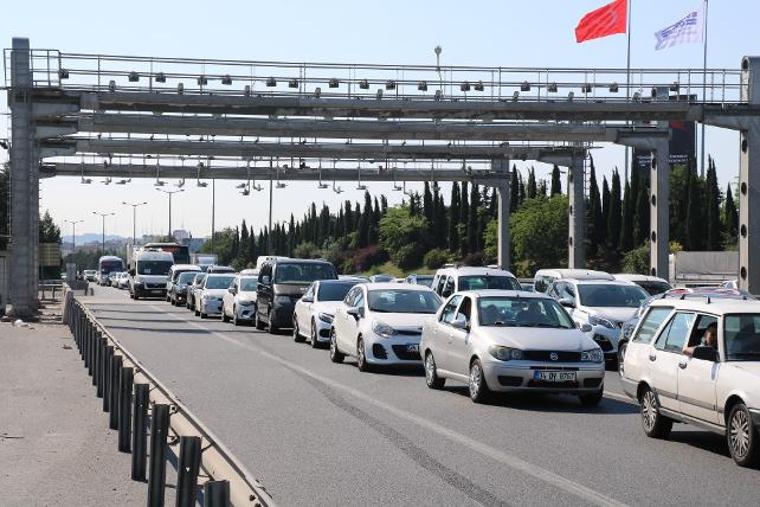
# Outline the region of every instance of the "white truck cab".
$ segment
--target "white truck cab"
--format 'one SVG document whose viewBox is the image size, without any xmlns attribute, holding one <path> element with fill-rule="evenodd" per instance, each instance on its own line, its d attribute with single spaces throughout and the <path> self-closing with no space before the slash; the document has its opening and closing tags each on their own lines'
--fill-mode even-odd
<svg viewBox="0 0 760 507">
<path fill-rule="evenodd" d="M 131 298 L 136 299 L 143 297 L 165 298 L 167 291 L 167 283 L 171 269 L 174 264 L 174 258 L 171 252 L 149 249 L 141 249 L 135 251 L 130 263 L 129 273 L 130 277 L 129 290 Z"/>
</svg>

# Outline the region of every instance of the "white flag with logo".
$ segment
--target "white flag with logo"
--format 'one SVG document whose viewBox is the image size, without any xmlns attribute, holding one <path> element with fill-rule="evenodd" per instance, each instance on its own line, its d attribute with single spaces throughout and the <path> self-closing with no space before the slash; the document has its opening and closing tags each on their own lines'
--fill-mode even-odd
<svg viewBox="0 0 760 507">
<path fill-rule="evenodd" d="M 689 43 L 697 43 L 703 41 L 704 12 L 703 6 L 690 12 L 684 17 L 675 23 L 655 33 L 656 41 L 655 50 L 661 50 L 680 44 Z"/>
</svg>

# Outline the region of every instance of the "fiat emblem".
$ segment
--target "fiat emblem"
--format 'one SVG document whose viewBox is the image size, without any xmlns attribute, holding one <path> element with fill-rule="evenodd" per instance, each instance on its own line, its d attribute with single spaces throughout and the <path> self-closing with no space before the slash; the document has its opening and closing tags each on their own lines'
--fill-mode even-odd
<svg viewBox="0 0 760 507">
<path fill-rule="evenodd" d="M 557 361 L 559 358 L 558 354 L 554 352 L 550 353 L 550 359 L 553 361 Z"/>
</svg>

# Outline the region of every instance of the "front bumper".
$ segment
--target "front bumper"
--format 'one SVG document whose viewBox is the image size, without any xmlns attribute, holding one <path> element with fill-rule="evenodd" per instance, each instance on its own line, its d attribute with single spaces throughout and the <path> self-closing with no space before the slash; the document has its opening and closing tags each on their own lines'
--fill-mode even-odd
<svg viewBox="0 0 760 507">
<path fill-rule="evenodd" d="M 387 365 L 391 366 L 414 365 L 421 365 L 422 362 L 419 350 L 421 335 L 396 335 L 389 338 L 385 338 L 374 335 L 369 340 L 365 336 L 365 356 L 368 363 L 375 365 Z"/>
<path fill-rule="evenodd" d="M 223 302 L 220 300 L 201 300 L 201 313 L 208 315 L 221 315 L 222 311 L 222 306 Z"/>
<path fill-rule="evenodd" d="M 317 341 L 321 343 L 328 343 L 330 338 L 330 334 L 332 329 L 332 322 L 328 323 L 323 321 L 317 316 L 314 320 L 316 329 Z"/>
<path fill-rule="evenodd" d="M 255 302 L 251 304 L 247 305 L 238 304 L 235 308 L 236 316 L 237 320 L 246 321 L 253 321 L 256 310 Z"/>
<path fill-rule="evenodd" d="M 592 326 L 592 330 L 585 335 L 591 338 L 601 348 L 606 360 L 613 360 L 617 358 L 618 346 L 621 332 L 621 328 L 617 327 L 613 328 L 608 328 L 604 326 L 596 325 L 598 326 Z"/>
<path fill-rule="evenodd" d="M 167 292 L 166 286 L 160 287 L 153 286 L 142 284 L 134 284 L 134 292 L 142 296 L 155 297 L 165 297 Z"/>
<path fill-rule="evenodd" d="M 596 393 L 603 387 L 604 373 L 604 363 L 567 363 L 524 361 L 512 361 L 506 362 L 495 360 L 482 361 L 483 371 L 488 386 L 492 391 L 507 392 L 522 392 L 579 394 Z M 575 372 L 575 381 L 551 382 L 535 379 L 538 371 L 552 371 Z"/>
</svg>

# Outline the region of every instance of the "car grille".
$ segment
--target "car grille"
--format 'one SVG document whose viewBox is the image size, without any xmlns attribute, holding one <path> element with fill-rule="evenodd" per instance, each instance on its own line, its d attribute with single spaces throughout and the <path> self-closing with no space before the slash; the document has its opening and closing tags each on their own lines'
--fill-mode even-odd
<svg viewBox="0 0 760 507">
<path fill-rule="evenodd" d="M 516 387 L 521 386 L 523 381 L 522 377 L 512 376 L 498 376 L 498 381 L 502 386 L 509 387 Z"/>
<path fill-rule="evenodd" d="M 409 352 L 407 349 L 407 345 L 393 345 L 392 348 L 395 355 L 401 360 L 421 360 L 420 352 Z"/>
<path fill-rule="evenodd" d="M 166 287 L 166 283 L 149 283 L 145 282 L 145 288 L 148 289 L 162 289 Z"/>
<path fill-rule="evenodd" d="M 420 336 L 422 332 L 421 329 L 396 329 L 396 333 L 397 335 L 410 336 Z"/>
<path fill-rule="evenodd" d="M 523 351 L 523 357 L 525 360 L 538 361 L 544 361 L 548 362 L 552 361 L 563 362 L 580 362 L 581 358 L 581 352 L 555 351 Z M 558 359 L 552 359 L 551 354 L 556 354 Z"/>
<path fill-rule="evenodd" d="M 603 352 L 608 352 L 613 350 L 613 346 L 609 339 L 604 336 L 597 334 L 593 335 L 593 340 L 599 345 Z"/>
<path fill-rule="evenodd" d="M 535 380 L 530 380 L 528 383 L 528 387 L 556 388 L 566 387 L 569 388 L 578 388 L 578 381 L 555 382 L 551 382 Z"/>
</svg>

